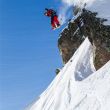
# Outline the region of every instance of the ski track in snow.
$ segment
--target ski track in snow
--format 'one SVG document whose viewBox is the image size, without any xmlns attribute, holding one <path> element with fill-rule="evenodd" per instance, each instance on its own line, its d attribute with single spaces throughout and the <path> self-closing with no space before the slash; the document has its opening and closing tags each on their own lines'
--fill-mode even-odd
<svg viewBox="0 0 110 110">
<path fill-rule="evenodd" d="M 79 48 L 68 62 L 62 69 L 58 75 L 55 78 L 47 89 L 41 94 L 39 99 L 30 107 L 26 110 L 110 110 L 109 106 L 110 104 L 110 61 L 100 69 L 97 72 L 95 69 L 93 63 L 93 47 L 90 43 L 88 39 L 89 38 L 86 38 Z"/>
</svg>

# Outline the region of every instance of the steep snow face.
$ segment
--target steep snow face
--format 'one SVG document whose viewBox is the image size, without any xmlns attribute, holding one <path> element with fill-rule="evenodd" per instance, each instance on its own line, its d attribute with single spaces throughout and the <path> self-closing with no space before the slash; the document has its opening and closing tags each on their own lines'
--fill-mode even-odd
<svg viewBox="0 0 110 110">
<path fill-rule="evenodd" d="M 93 48 L 88 39 L 87 37 L 85 40 L 73 56 L 63 68 L 50 85 L 41 95 L 39 98 L 28 110 L 110 110 L 110 106 L 109 108 L 110 102 L 110 61 L 103 67 L 97 71 L 96 72 L 93 63 Z"/>
</svg>

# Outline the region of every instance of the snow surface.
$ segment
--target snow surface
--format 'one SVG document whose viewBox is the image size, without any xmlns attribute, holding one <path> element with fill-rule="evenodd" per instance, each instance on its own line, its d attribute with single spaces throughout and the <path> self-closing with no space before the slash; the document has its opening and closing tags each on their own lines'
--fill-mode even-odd
<svg viewBox="0 0 110 110">
<path fill-rule="evenodd" d="M 93 47 L 89 41 L 88 38 L 86 38 L 79 48 L 68 62 L 62 69 L 49 86 L 40 96 L 38 100 L 31 105 L 32 106 L 27 109 L 29 110 L 110 110 L 110 61 L 100 69 L 97 72 L 95 69 L 93 63 Z"/>
</svg>

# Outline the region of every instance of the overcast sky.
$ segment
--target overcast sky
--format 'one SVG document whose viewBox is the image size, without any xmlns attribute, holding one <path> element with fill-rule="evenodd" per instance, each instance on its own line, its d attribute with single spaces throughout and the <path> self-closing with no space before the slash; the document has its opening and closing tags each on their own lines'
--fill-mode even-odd
<svg viewBox="0 0 110 110">
<path fill-rule="evenodd" d="M 87 8 L 93 11 L 97 11 L 100 17 L 102 17 L 108 19 L 108 22 L 105 24 L 108 24 L 109 23 L 110 25 L 110 0 L 95 0 L 95 2 L 91 5 L 93 6 Z"/>
</svg>

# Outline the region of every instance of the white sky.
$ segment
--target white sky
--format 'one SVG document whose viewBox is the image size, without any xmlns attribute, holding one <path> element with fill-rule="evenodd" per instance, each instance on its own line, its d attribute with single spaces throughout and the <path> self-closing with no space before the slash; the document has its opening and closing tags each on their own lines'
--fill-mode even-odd
<svg viewBox="0 0 110 110">
<path fill-rule="evenodd" d="M 87 7 L 86 5 L 87 9 L 88 9 L 92 11 L 98 12 L 99 13 L 99 17 L 102 17 L 108 19 L 108 22 L 106 22 L 110 24 L 110 0 L 62 0 L 62 3 L 66 5 L 64 5 L 64 11 L 63 9 L 61 13 L 64 13 L 62 14 L 66 13 L 66 9 L 69 9 L 66 7 L 69 7 L 73 5 L 79 5 L 81 7 L 86 3 L 87 3 Z"/>
<path fill-rule="evenodd" d="M 106 22 L 110 24 L 110 0 L 96 0 L 91 7 L 88 7 L 90 10 L 98 12 L 99 16 L 104 18 L 108 19 L 108 22 Z"/>
</svg>

